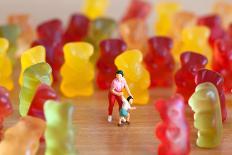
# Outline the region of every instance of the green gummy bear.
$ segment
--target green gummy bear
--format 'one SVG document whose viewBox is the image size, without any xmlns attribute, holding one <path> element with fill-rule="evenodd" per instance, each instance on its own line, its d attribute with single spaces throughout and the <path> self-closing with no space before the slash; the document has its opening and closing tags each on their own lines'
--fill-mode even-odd
<svg viewBox="0 0 232 155">
<path fill-rule="evenodd" d="M 60 103 L 57 101 L 52 100 L 48 100 L 45 102 L 44 109 L 47 126 L 45 133 L 46 144 L 46 148 L 45 155 L 76 155 L 77 153 L 75 149 L 75 137 L 74 130 L 72 122 L 72 117 L 74 110 L 74 106 L 70 103 Z"/>
<path fill-rule="evenodd" d="M 23 74 L 23 83 L 20 91 L 19 98 L 19 103 L 20 101 L 19 108 L 19 112 L 21 116 L 26 116 L 30 106 L 31 102 L 32 101 L 36 91 L 38 85 L 42 83 L 44 83 L 48 85 L 51 85 L 52 81 L 51 76 L 52 70 L 49 64 L 42 62 L 43 63 L 38 63 L 31 66 L 26 69 Z"/>
<path fill-rule="evenodd" d="M 19 26 L 18 25 L 10 24 L 8 25 L 4 25 L 0 26 L 0 37 L 2 37 L 8 39 L 10 45 L 8 51 L 10 57 L 12 58 L 14 55 L 14 54 L 17 49 L 17 40 L 19 37 L 21 33 L 21 30 Z"/>
<path fill-rule="evenodd" d="M 94 47 L 95 50 L 93 55 L 92 57 L 92 61 L 95 62 L 98 57 L 99 52 L 99 44 L 102 40 L 110 38 L 114 33 L 117 27 L 117 25 L 116 21 L 110 18 L 100 17 L 98 18 L 97 18 L 91 22 L 87 38 L 86 39 L 87 42 L 91 43 Z"/>
<path fill-rule="evenodd" d="M 194 127 L 198 129 L 198 136 L 197 143 L 196 141 L 197 146 L 204 148 L 213 148 L 219 145 L 221 141 L 223 130 L 221 114 L 220 101 L 217 89 L 213 84 L 209 82 L 199 84 L 196 88 L 195 91 L 192 95 L 189 100 L 189 104 L 193 111 L 195 112 L 194 117 Z"/>
</svg>

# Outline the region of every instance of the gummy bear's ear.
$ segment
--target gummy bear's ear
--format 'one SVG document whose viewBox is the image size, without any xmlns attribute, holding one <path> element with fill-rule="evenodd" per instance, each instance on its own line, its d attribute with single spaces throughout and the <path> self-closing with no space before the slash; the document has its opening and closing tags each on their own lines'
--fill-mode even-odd
<svg viewBox="0 0 232 155">
<path fill-rule="evenodd" d="M 208 62 L 207 58 L 204 56 L 198 53 L 196 53 L 191 51 L 187 51 L 183 53 L 182 53 L 180 57 L 181 63 L 182 65 L 189 64 L 194 64 L 198 65 L 196 64 L 202 64 L 200 65 L 205 66 Z"/>
<path fill-rule="evenodd" d="M 168 49 L 169 52 L 171 50 L 173 46 L 173 42 L 171 38 L 167 37 L 159 36 L 155 36 L 157 37 L 151 37 L 148 41 L 149 48 L 154 49 L 159 49 L 161 47 Z"/>
</svg>

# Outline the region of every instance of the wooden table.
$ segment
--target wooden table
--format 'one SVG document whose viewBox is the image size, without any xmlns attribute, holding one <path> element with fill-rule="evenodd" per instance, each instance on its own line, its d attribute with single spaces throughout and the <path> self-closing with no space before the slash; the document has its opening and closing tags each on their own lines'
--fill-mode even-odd
<svg viewBox="0 0 232 155">
<path fill-rule="evenodd" d="M 133 155 L 146 155 L 157 154 L 157 147 L 159 144 L 158 140 L 154 135 L 155 126 L 160 120 L 158 112 L 154 108 L 154 101 L 158 98 L 162 97 L 166 98 L 170 96 L 174 91 L 170 89 L 156 89 L 150 91 L 151 98 L 147 105 L 137 106 L 136 110 L 131 112 L 131 126 L 120 127 L 117 126 L 118 112 L 118 106 L 116 103 L 114 110 L 112 123 L 107 123 L 107 107 L 108 103 L 107 98 L 107 92 L 96 90 L 94 95 L 92 97 L 82 98 L 78 97 L 73 99 L 62 99 L 65 100 L 72 101 L 76 108 L 75 110 L 73 123 L 74 123 L 77 133 L 76 138 L 76 147 L 80 155 Z M 190 108 L 185 111 L 191 128 L 191 155 L 206 155 L 210 154 L 215 155 L 230 155 L 232 151 L 232 127 L 231 108 L 227 102 L 229 110 L 228 111 L 229 118 L 224 125 L 224 133 L 222 142 L 220 146 L 214 149 L 200 149 L 195 144 L 197 131 L 193 127 L 193 123 L 192 114 Z M 11 94 L 13 100 L 15 112 L 11 117 L 6 120 L 5 127 L 9 127 L 19 119 L 18 110 L 18 93 L 19 89 L 15 89 Z M 44 145 L 42 144 L 38 153 L 38 155 L 44 154 Z"/>
</svg>

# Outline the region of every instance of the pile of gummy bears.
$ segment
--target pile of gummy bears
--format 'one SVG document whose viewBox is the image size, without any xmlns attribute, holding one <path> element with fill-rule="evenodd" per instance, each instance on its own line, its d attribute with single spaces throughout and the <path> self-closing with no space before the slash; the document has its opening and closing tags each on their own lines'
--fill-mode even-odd
<svg viewBox="0 0 232 155">
<path fill-rule="evenodd" d="M 176 87 L 176 92 L 168 99 L 160 99 L 155 102 L 155 106 L 160 115 L 162 122 L 157 125 L 155 133 L 161 143 L 158 147 L 158 155 L 184 155 L 190 153 L 190 132 L 188 123 L 185 117 L 186 106 L 190 106 L 194 113 L 194 126 L 198 131 L 196 145 L 202 148 L 213 148 L 219 146 L 222 140 L 223 124 L 227 120 L 226 95 L 232 90 L 232 3 L 222 1 L 215 4 L 211 13 L 201 16 L 183 9 L 179 3 L 169 2 L 163 2 L 155 5 L 156 21 L 154 25 L 155 35 L 149 37 L 147 25 L 147 20 L 153 9 L 152 4 L 145 0 L 132 0 L 120 21 L 115 20 L 106 16 L 109 0 L 85 0 L 82 12 L 73 14 L 65 27 L 60 19 L 51 19 L 40 24 L 34 30 L 29 21 L 29 15 L 25 14 L 9 15 L 7 24 L 0 26 L 0 131 L 0 155 L 15 155 L 36 154 L 40 144 L 46 142 L 45 155 L 76 155 L 74 130 L 72 122 L 72 115 L 75 107 L 70 103 L 62 102 L 56 91 L 57 87 L 65 97 L 70 98 L 80 96 L 91 96 L 94 92 L 95 83 L 99 90 L 108 90 L 118 68 L 123 71 L 134 98 L 135 104 L 147 104 L 149 100 L 149 89 L 160 87 Z M 13 73 L 18 66 L 21 61 L 21 68 L 18 80 L 20 85 L 19 100 L 19 112 L 21 117 L 17 123 L 3 132 L 3 125 L 4 119 L 13 113 L 9 92 L 14 89 Z M 23 46 L 28 48 L 22 52 L 19 48 Z"/>
</svg>

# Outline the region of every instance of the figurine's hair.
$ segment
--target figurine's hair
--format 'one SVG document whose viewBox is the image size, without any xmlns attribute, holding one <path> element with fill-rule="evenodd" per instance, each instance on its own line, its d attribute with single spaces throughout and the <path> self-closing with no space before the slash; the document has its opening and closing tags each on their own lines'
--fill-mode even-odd
<svg viewBox="0 0 232 155">
<path fill-rule="evenodd" d="M 132 96 L 128 96 L 127 99 L 128 102 L 132 99 L 134 98 Z"/>
<path fill-rule="evenodd" d="M 124 76 L 124 74 L 122 70 L 118 70 L 117 69 L 116 74 L 122 74 L 120 75 Z"/>
</svg>

